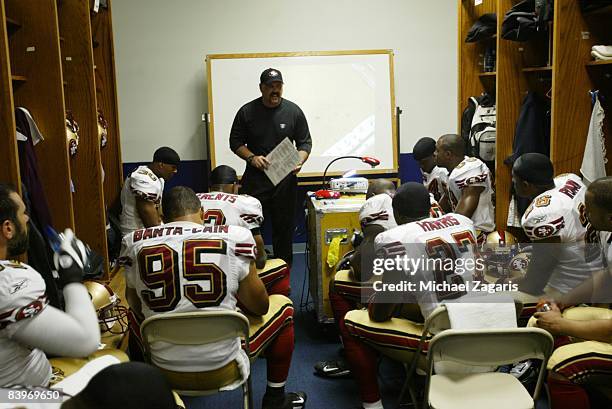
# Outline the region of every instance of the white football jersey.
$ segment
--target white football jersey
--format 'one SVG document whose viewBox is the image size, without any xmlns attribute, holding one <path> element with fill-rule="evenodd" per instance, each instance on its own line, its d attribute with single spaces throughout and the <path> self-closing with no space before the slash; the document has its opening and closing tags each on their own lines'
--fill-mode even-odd
<svg viewBox="0 0 612 409">
<path fill-rule="evenodd" d="M 379 234 L 375 240 L 375 245 L 378 255 L 391 258 L 407 256 L 410 260 L 423 260 L 413 275 L 407 275 L 407 280 L 416 283 L 415 291 L 407 294 L 408 299 L 419 304 L 422 313 L 425 318 L 443 301 L 460 298 L 466 295 L 466 291 L 437 290 L 432 287 L 433 283 L 439 284 L 443 283 L 454 284 L 466 283 L 469 287 L 473 278 L 475 262 L 461 263 L 466 268 L 459 268 L 459 262 L 454 262 L 457 268 L 445 270 L 436 268 L 431 264 L 424 264 L 426 259 L 458 260 L 474 260 L 474 249 L 476 245 L 476 235 L 472 221 L 466 217 L 458 214 L 450 213 L 438 218 L 429 218 L 401 225 L 395 228 Z"/>
<path fill-rule="evenodd" d="M 586 209 L 584 202 L 586 187 L 578 176 L 571 174 L 565 174 L 554 178 L 555 188 L 547 191 L 537 196 L 528 207 L 521 220 L 522 227 L 529 238 L 533 241 L 541 240 L 553 237 L 559 237 L 564 246 L 559 246 L 558 264 L 548 283 L 549 286 L 563 293 L 570 291 L 602 267 L 601 252 L 597 251 L 599 239 L 597 232 L 593 229 L 586 216 Z"/>
<path fill-rule="evenodd" d="M 360 210 L 359 215 L 359 219 L 362 229 L 370 225 L 378 225 L 387 230 L 397 226 L 397 224 L 394 218 L 392 203 L 392 197 L 386 193 L 382 193 L 371 197 L 365 201 Z"/>
<path fill-rule="evenodd" d="M 205 226 L 190 222 L 173 222 L 161 226 L 138 230 L 123 238 L 121 260 L 125 267 L 127 287 L 134 288 L 142 302 L 142 312 L 145 318 L 163 313 L 197 311 L 202 309 L 236 311 L 236 296 L 240 283 L 249 273 L 250 262 L 255 260 L 256 252 L 254 239 L 250 231 L 239 226 Z M 152 345 L 152 359 L 160 367 L 177 371 L 206 371 L 219 368 L 236 359 L 248 367 L 248 359 L 238 339 L 200 346 L 172 346 L 162 342 Z"/>
<path fill-rule="evenodd" d="M 238 195 L 219 192 L 197 193 L 204 211 L 204 225 L 225 225 L 240 226 L 251 230 L 260 228 L 264 222 L 262 206 L 259 200 L 254 197 L 246 195 Z"/>
<path fill-rule="evenodd" d="M 164 179 L 156 176 L 148 167 L 143 165 L 139 167 L 126 179 L 122 189 L 121 196 L 122 212 L 120 218 L 120 223 L 123 236 L 138 229 L 144 228 L 144 225 L 140 217 L 136 208 L 136 197 L 140 198 L 153 203 L 158 206 L 161 204 L 164 186 Z"/>
<path fill-rule="evenodd" d="M 433 194 L 429 193 L 430 198 L 430 202 L 431 206 L 430 211 L 430 216 L 433 217 L 439 217 L 445 214 L 443 210 L 439 204 L 435 199 Z"/>
<path fill-rule="evenodd" d="M 50 364 L 42 350 L 31 348 L 12 339 L 17 330 L 31 318 L 40 313 L 47 305 L 46 288 L 43 278 L 32 268 L 25 264 L 0 259 L 0 386 L 19 385 L 35 385 L 44 386 L 48 385 L 52 372 Z"/>
<path fill-rule="evenodd" d="M 462 162 L 453 169 L 449 176 L 449 189 L 450 193 L 449 197 L 453 211 L 454 211 L 461 198 L 462 190 L 469 186 L 481 186 L 485 188 L 480 195 L 479 202 L 477 207 L 471 218 L 474 224 L 474 229 L 489 233 L 495 229 L 494 214 L 494 207 L 492 201 L 492 197 L 493 191 L 490 171 L 484 162 L 477 158 L 466 156 Z"/>
<path fill-rule="evenodd" d="M 434 197 L 438 202 L 444 195 L 448 194 L 448 172 L 446 168 L 435 166 L 430 173 L 422 172 L 423 176 L 423 183 L 427 188 L 430 193 L 433 194 Z"/>
</svg>

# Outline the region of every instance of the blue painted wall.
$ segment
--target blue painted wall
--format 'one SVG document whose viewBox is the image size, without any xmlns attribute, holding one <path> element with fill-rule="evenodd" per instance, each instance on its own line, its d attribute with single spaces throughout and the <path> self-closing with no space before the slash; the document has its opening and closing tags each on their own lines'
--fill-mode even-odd
<svg viewBox="0 0 612 409">
<path fill-rule="evenodd" d="M 208 165 L 207 160 L 195 160 L 191 161 L 181 161 L 178 174 L 166 184 L 165 189 L 180 185 L 191 187 L 195 192 L 206 192 L 208 189 Z M 306 240 L 307 230 L 305 224 L 305 208 L 306 192 L 316 190 L 321 186 L 312 185 L 307 186 L 299 186 L 298 191 L 296 205 L 296 230 L 294 236 L 294 242 L 303 244 Z M 417 163 L 413 158 L 411 153 L 400 154 L 400 178 L 403 183 L 410 181 L 422 182 L 422 177 Z M 128 175 L 139 166 L 149 162 L 141 162 L 135 163 L 123 163 L 124 175 Z M 266 244 L 271 244 L 271 228 L 270 223 L 266 222 L 263 231 L 263 233 Z"/>
</svg>

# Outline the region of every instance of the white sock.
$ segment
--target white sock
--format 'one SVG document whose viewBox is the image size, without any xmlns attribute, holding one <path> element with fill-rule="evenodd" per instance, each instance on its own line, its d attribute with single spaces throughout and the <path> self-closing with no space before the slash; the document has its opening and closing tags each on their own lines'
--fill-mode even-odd
<svg viewBox="0 0 612 409">
<path fill-rule="evenodd" d="M 382 404 L 382 400 L 378 400 L 378 401 L 371 403 L 367 403 L 363 402 L 362 405 L 364 409 L 384 409 L 383 405 Z"/>
<path fill-rule="evenodd" d="M 272 388 L 280 388 L 285 386 L 286 382 L 275 383 L 273 382 L 267 381 L 267 386 L 271 387 Z"/>
</svg>

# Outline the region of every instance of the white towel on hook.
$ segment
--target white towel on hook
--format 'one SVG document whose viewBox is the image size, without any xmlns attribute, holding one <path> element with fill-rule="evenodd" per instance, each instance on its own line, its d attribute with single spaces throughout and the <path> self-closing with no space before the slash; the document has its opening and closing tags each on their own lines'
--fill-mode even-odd
<svg viewBox="0 0 612 409">
<path fill-rule="evenodd" d="M 599 178 L 606 176 L 606 162 L 607 164 L 605 143 L 603 131 L 603 125 L 605 113 L 598 98 L 595 98 L 595 103 L 593 107 L 588 133 L 583 159 L 580 171 L 581 171 L 585 184 L 589 184 Z"/>
</svg>

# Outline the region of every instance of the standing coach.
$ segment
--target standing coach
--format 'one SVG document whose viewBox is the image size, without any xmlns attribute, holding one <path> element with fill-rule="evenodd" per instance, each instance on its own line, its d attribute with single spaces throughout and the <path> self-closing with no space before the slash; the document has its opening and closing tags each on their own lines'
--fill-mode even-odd
<svg viewBox="0 0 612 409">
<path fill-rule="evenodd" d="M 230 133 L 230 149 L 242 159 L 246 161 L 246 168 L 243 175 L 241 193 L 256 197 L 261 202 L 265 218 L 270 217 L 272 222 L 274 255 L 292 265 L 292 246 L 295 217 L 297 174 L 310 154 L 312 143 L 307 121 L 303 112 L 296 104 L 282 97 L 283 87 L 283 80 L 281 72 L 270 67 L 262 72 L 259 86 L 262 96 L 243 105 L 236 114 Z M 285 137 L 294 142 L 299 153 L 300 161 L 296 168 L 275 187 L 263 172 L 270 164 L 266 157 Z"/>
</svg>

